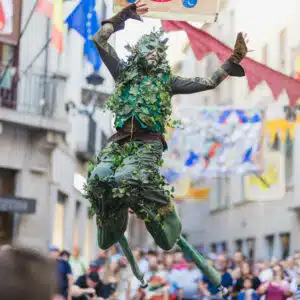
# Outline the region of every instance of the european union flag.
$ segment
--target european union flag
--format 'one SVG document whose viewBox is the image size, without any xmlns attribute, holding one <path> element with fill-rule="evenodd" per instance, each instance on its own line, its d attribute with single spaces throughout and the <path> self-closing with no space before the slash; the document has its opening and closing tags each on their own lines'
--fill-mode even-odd
<svg viewBox="0 0 300 300">
<path fill-rule="evenodd" d="M 92 40 L 93 35 L 98 31 L 100 27 L 95 9 L 96 0 L 82 0 L 72 12 L 68 17 L 65 22 L 67 23 L 69 28 L 75 30 L 85 39 L 84 50 L 84 54 L 88 60 L 93 66 L 95 70 L 99 70 L 101 66 L 102 62 L 97 50 Z"/>
</svg>

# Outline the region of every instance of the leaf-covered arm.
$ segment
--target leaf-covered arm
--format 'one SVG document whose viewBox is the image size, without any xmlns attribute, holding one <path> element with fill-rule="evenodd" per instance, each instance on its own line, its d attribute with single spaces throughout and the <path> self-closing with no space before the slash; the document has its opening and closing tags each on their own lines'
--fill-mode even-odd
<svg viewBox="0 0 300 300">
<path fill-rule="evenodd" d="M 240 65 L 236 64 L 229 60 L 227 60 L 220 68 L 216 70 L 212 76 L 207 78 L 198 77 L 190 78 L 185 78 L 177 76 L 174 76 L 171 85 L 171 91 L 172 95 L 181 94 L 190 94 L 210 90 L 215 88 L 224 80 L 230 75 L 240 77 L 245 75 L 243 68 Z"/>
<path fill-rule="evenodd" d="M 113 33 L 115 32 L 113 24 L 109 23 L 105 23 L 101 28 L 94 36 L 92 39 L 102 59 L 102 60 L 115 80 L 118 78 L 120 71 L 120 60 L 116 52 L 112 46 L 108 43 L 108 40 Z"/>
<path fill-rule="evenodd" d="M 117 14 L 111 18 L 102 22 L 102 28 L 97 32 L 93 38 L 93 41 L 96 46 L 101 57 L 104 63 L 107 67 L 111 74 L 116 81 L 120 73 L 120 60 L 116 52 L 112 46 L 108 42 L 108 40 L 113 33 L 118 31 L 124 29 L 126 20 L 133 19 L 141 21 L 141 18 L 137 15 L 136 10 L 136 4 L 131 4 L 123 9 Z"/>
</svg>

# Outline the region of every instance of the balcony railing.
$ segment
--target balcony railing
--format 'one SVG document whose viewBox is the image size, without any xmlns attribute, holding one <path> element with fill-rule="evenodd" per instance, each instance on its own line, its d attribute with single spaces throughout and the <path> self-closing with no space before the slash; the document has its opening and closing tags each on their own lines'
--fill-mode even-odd
<svg viewBox="0 0 300 300">
<path fill-rule="evenodd" d="M 46 75 L 29 72 L 24 75 L 18 76 L 13 68 L 9 68 L 0 86 L 0 107 L 16 110 L 24 113 L 38 115 L 51 118 L 55 114 L 56 105 L 63 99 L 65 87 L 65 78 L 57 77 L 52 75 L 44 76 Z M 5 67 L 2 67 L 2 75 Z"/>
</svg>

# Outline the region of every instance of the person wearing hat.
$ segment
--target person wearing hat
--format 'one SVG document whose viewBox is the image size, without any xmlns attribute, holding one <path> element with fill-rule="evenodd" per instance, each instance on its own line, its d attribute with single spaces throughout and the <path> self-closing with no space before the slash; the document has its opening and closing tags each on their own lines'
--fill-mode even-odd
<svg viewBox="0 0 300 300">
<path fill-rule="evenodd" d="M 93 271 L 92 271 L 88 273 L 88 274 L 80 276 L 72 287 L 71 290 L 71 295 L 73 300 L 77 300 L 104 299 L 106 295 L 105 294 L 105 286 L 102 281 L 101 281 L 97 272 Z"/>
</svg>

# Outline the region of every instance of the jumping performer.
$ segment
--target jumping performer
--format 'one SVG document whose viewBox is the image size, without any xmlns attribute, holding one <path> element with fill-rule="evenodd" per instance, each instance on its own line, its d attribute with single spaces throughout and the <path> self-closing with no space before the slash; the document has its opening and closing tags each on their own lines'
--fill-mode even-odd
<svg viewBox="0 0 300 300">
<path fill-rule="evenodd" d="M 128 214 L 128 209 L 132 210 L 136 215 L 144 220 L 148 231 L 153 237 L 158 246 L 165 250 L 169 250 L 177 244 L 187 256 L 193 259 L 196 264 L 210 282 L 222 291 L 221 278 L 217 271 L 207 263 L 203 257 L 181 236 L 181 223 L 174 207 L 171 192 L 164 178 L 159 172 L 162 154 L 167 147 L 163 134 L 170 121 L 172 96 L 178 94 L 190 94 L 213 89 L 219 85 L 228 75 L 241 77 L 245 75 L 243 69 L 239 64 L 248 52 L 242 33 L 238 35 L 232 56 L 209 78 L 184 78 L 173 75 L 166 57 L 167 39 L 163 39 L 163 31 L 153 32 L 142 37 L 134 47 L 126 46 L 131 53 L 126 62 L 120 60 L 108 40 L 112 34 L 124 28 L 126 20 L 131 19 L 142 21 L 140 16 L 148 12 L 148 6 L 143 2 L 140 0 L 128 6 L 112 18 L 103 22 L 101 28 L 96 34 L 93 39 L 102 59 L 116 82 L 115 92 L 106 105 L 115 115 L 115 126 L 118 132 L 109 139 L 109 143 L 97 159 L 97 164 L 90 169 L 86 189 L 86 196 L 91 203 L 91 212 L 96 215 L 98 230 L 98 243 L 100 248 L 106 249 L 119 242 L 130 264 L 135 275 L 145 287 L 143 276 L 139 270 L 124 234 L 127 228 Z"/>
</svg>

